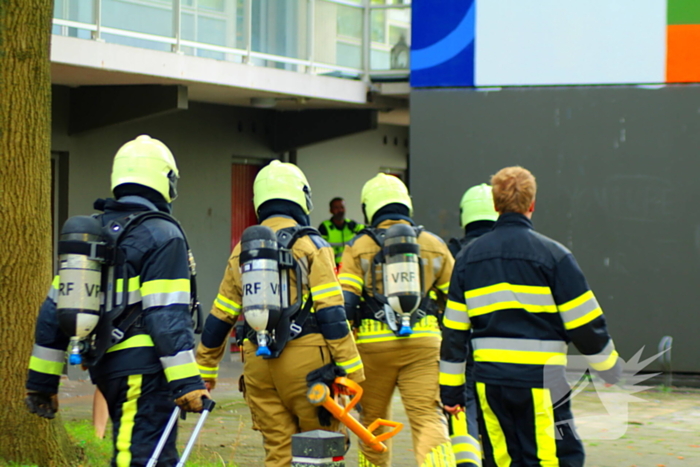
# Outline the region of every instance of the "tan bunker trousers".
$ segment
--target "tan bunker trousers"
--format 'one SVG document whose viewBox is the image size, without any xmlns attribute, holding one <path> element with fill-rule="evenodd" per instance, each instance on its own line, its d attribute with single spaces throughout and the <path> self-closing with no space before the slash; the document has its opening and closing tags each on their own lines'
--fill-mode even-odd
<svg viewBox="0 0 700 467">
<path fill-rule="evenodd" d="M 385 342 L 357 344 L 364 366 L 366 379 L 361 385 L 363 389 L 361 420 L 366 427 L 378 418 L 391 419 L 391 402 L 394 389 L 398 387 L 410 424 L 415 457 L 417 465 L 423 467 L 453 467 L 455 462 L 448 433 L 446 418 L 443 414 L 439 401 L 438 365 L 440 340 L 432 337 L 423 337 L 392 340 Z M 391 465 L 391 439 L 385 442 L 389 450 L 385 453 L 378 453 L 360 443 L 359 467 L 387 467 Z M 384 432 L 384 428 L 375 433 Z"/>
<path fill-rule="evenodd" d="M 309 403 L 306 397 L 307 391 L 306 377 L 308 373 L 331 362 L 330 351 L 319 334 L 306 336 L 289 342 L 279 358 L 266 360 L 255 356 L 256 346 L 247 340 L 244 345 L 245 361 L 244 365 L 245 399 L 250 409 L 254 427 L 263 433 L 266 467 L 289 467 L 292 461 L 291 438 L 293 434 L 320 429 L 337 432 L 339 422 L 333 418 L 330 427 L 321 427 L 317 414 L 318 409 Z"/>
</svg>

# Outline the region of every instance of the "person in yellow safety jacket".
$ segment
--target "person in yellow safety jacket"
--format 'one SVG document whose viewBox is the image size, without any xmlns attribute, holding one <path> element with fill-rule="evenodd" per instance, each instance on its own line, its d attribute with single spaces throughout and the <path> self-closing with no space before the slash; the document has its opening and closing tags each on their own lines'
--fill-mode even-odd
<svg viewBox="0 0 700 467">
<path fill-rule="evenodd" d="M 465 402 L 465 362 L 467 358 L 466 342 L 470 334 L 474 360 L 474 372 L 485 466 L 546 466 L 579 467 L 584 465 L 584 449 L 574 429 L 570 403 L 570 388 L 565 378 L 567 347 L 571 341 L 586 358 L 594 371 L 612 385 L 620 379 L 622 362 L 607 330 L 605 317 L 573 255 L 562 245 L 534 231 L 531 219 L 535 206 L 536 182 L 531 173 L 522 167 L 506 167 L 491 178 L 495 208 L 500 215 L 492 230 L 469 245 L 458 257 L 451 283 L 445 313 L 440 367 L 441 397 L 446 409 L 453 414 L 463 410 Z"/>
<path fill-rule="evenodd" d="M 313 301 L 312 313 L 304 323 L 301 333 L 288 342 L 278 358 L 267 359 L 256 355 L 255 333 L 246 332 L 247 337 L 244 342 L 244 370 L 242 378 L 245 399 L 250 409 L 254 428 L 262 432 L 265 451 L 265 467 L 288 467 L 292 461 L 291 436 L 296 433 L 322 429 L 334 431 L 338 429 L 338 421 L 333 419 L 330 427 L 323 427 L 318 418 L 318 409 L 307 401 L 307 374 L 325 365 L 333 363 L 347 372 L 349 378 L 357 382 L 364 381 L 363 365 L 347 322 L 340 285 L 335 274 L 332 249 L 318 234 L 299 237 L 292 247 L 293 257 L 301 264 L 304 297 Z M 309 212 L 312 208 L 310 187 L 302 171 L 293 164 L 274 161 L 259 172 L 254 182 L 254 204 L 259 222 L 275 231 L 298 225 L 309 226 Z M 206 320 L 201 342 L 197 350 L 197 362 L 206 383 L 213 388 L 216 382 L 219 364 L 228 342 L 228 336 L 242 309 L 242 278 L 240 266 L 241 244 L 238 243 L 230 256 L 219 291 L 210 314 Z M 293 271 L 289 280 L 290 297 L 297 297 L 296 275 Z"/>
<path fill-rule="evenodd" d="M 362 230 L 365 226 L 350 219 L 345 219 L 345 208 L 344 199 L 340 197 L 335 197 L 330 202 L 330 211 L 332 215 L 331 219 L 324 220 L 319 226 L 318 230 L 323 238 L 330 244 L 334 251 L 336 265 L 339 265 L 342 259 L 342 254 L 347 243 L 358 233 Z"/>
<path fill-rule="evenodd" d="M 441 335 L 437 316 L 421 310 L 430 291 L 434 291 L 440 296 L 444 296 L 448 289 L 454 261 L 445 244 L 438 236 L 421 230 L 417 238 L 420 249 L 423 300 L 419 309 L 423 317 L 416 322 L 408 336 L 399 337 L 386 322 L 371 310 L 377 300 L 376 294 L 383 294 L 382 266 L 373 262 L 381 248 L 369 232 L 361 233 L 350 242 L 344 251 L 339 278 L 342 285 L 348 314 L 357 328 L 357 343 L 365 368 L 366 379 L 362 385 L 364 392 L 362 401 L 361 422 L 366 426 L 376 419 L 390 417 L 392 395 L 398 386 L 410 424 L 416 462 L 421 467 L 454 466 L 455 462 L 448 435 L 447 422 L 439 402 L 438 363 Z M 362 190 L 361 199 L 366 219 L 378 235 L 397 223 L 413 227 L 411 200 L 406 186 L 396 177 L 380 173 L 365 184 Z M 361 467 L 388 467 L 391 463 L 391 441 L 388 440 L 389 452 L 379 453 L 360 443 L 359 463 Z"/>
<path fill-rule="evenodd" d="M 473 378 L 473 357 L 470 346 L 470 339 L 467 338 L 466 388 L 465 401 L 465 415 L 450 415 L 450 436 L 458 467 L 481 466 L 481 453 L 479 432 L 477 418 L 477 405 L 475 395 L 475 386 Z M 492 230 L 499 213 L 495 211 L 494 206 L 491 185 L 481 184 L 469 188 L 464 194 L 460 202 L 460 225 L 465 233 L 461 239 L 450 239 L 448 245 L 453 256 L 457 259 L 463 250 L 478 238 Z"/>
<path fill-rule="evenodd" d="M 115 277 L 123 277 L 122 267 L 127 268 L 128 306 L 124 314 L 141 313 L 139 321 L 124 330 L 124 338 L 107 350 L 94 366 L 89 368 L 91 378 L 105 398 L 113 427 L 114 452 L 111 465 L 119 467 L 142 466 L 147 463 L 176 404 L 185 411 L 198 412 L 202 410 L 202 397 L 209 397 L 194 358 L 194 337 L 190 312 L 191 274 L 185 237 L 173 222 L 160 218 L 149 218 L 121 236 L 118 246 L 126 258 L 125 262 L 115 273 Z M 163 143 L 146 135 L 142 135 L 120 147 L 115 156 L 111 178 L 113 195 L 118 199 L 96 200 L 95 207 L 105 212 L 99 217 L 104 225 L 132 214 L 151 211 L 171 212 L 171 202 L 175 199 L 178 170 L 173 155 Z M 60 279 L 57 275 L 47 298 L 40 309 L 26 387 L 28 394 L 26 402 L 31 412 L 52 419 L 57 409 L 56 396 L 70 338 L 58 326 L 57 301 L 63 287 L 59 287 Z M 167 441 L 157 466 L 173 466 L 179 461 L 176 446 L 177 432 L 175 428 Z M 124 287 L 123 278 L 116 281 L 117 292 Z"/>
</svg>

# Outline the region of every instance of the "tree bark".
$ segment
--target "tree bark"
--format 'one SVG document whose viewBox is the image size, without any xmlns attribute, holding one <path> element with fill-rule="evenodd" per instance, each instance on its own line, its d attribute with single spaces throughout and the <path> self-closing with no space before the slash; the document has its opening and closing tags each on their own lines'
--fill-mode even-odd
<svg viewBox="0 0 700 467">
<path fill-rule="evenodd" d="M 41 466 L 66 466 L 77 460 L 77 451 L 72 445 L 59 419 L 49 421 L 27 412 L 24 402 L 25 392 L 24 388 L 38 310 L 51 282 L 51 204 L 50 195 L 51 87 L 49 54 L 53 0 L 0 0 L 0 344 L 0 458 L 6 461 L 37 464 Z"/>
</svg>

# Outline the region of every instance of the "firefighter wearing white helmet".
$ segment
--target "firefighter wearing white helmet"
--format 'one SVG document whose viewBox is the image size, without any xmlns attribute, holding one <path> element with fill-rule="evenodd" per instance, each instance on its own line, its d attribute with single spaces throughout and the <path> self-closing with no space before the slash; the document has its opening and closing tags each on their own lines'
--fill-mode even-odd
<svg viewBox="0 0 700 467">
<path fill-rule="evenodd" d="M 464 232 L 464 236 L 459 239 L 453 238 L 448 242 L 449 249 L 455 258 L 469 245 L 482 235 L 491 231 L 498 217 L 498 213 L 495 209 L 491 186 L 483 183 L 469 188 L 463 195 L 460 202 L 460 225 Z M 450 416 L 450 436 L 458 466 L 468 466 L 481 465 L 481 451 L 477 415 L 477 408 L 473 372 L 473 356 L 471 352 L 467 352 L 466 377 L 465 413 L 458 416 Z M 469 337 L 466 344 L 470 345 Z"/>
<path fill-rule="evenodd" d="M 377 418 L 389 418 L 392 396 L 398 386 L 411 426 L 416 465 L 426 467 L 455 465 L 445 420 L 439 402 L 438 364 L 440 339 L 437 311 L 431 308 L 428 293 L 433 292 L 443 299 L 447 292 L 454 261 L 445 244 L 439 237 L 416 226 L 412 218 L 412 203 L 407 188 L 399 178 L 381 173 L 365 183 L 360 196 L 367 223 L 371 226 L 358 234 L 344 250 L 339 277 L 345 299 L 346 311 L 357 329 L 357 344 L 365 367 L 364 396 L 362 402 L 361 422 L 366 426 Z M 391 465 L 391 448 L 386 453 L 378 453 L 360 443 L 360 465 L 364 467 L 385 467 Z"/>
<path fill-rule="evenodd" d="M 210 388 L 215 386 L 220 362 L 231 330 L 242 313 L 246 328 L 237 327 L 237 335 L 243 334 L 244 369 L 241 384 L 256 429 L 262 432 L 266 467 L 286 467 L 292 463 L 291 435 L 317 429 L 338 430 L 338 420 L 321 419 L 318 409 L 307 401 L 307 374 L 321 368 L 333 375 L 346 373 L 351 379 L 360 382 L 364 379 L 363 365 L 348 326 L 343 301 L 342 291 L 334 272 L 335 263 L 332 249 L 309 224 L 309 214 L 312 209 L 310 186 L 302 171 L 293 164 L 273 161 L 259 172 L 254 183 L 254 204 L 259 224 L 248 228 L 230 256 L 218 293 L 207 321 L 197 353 L 199 368 Z"/>
<path fill-rule="evenodd" d="M 198 371 L 193 352 L 192 303 L 196 303 L 195 283 L 185 234 L 169 214 L 171 201 L 175 199 L 178 170 L 173 155 L 163 143 L 144 134 L 123 145 L 115 154 L 111 183 L 114 198 L 97 200 L 94 207 L 104 212 L 94 217 L 76 216 L 65 223 L 59 243 L 59 264 L 80 260 L 81 225 L 98 223 L 91 239 L 91 259 L 98 257 L 103 261 L 92 269 L 101 271 L 103 287 L 90 289 L 101 296 L 99 323 L 88 336 L 76 335 L 76 321 L 81 322 L 80 313 L 71 313 L 70 284 L 64 283 L 62 274 L 57 275 L 40 310 L 26 387 L 28 408 L 42 417 L 53 418 L 57 408 L 54 403 L 65 360 L 65 350 L 71 340 L 71 362 L 82 361 L 89 369 L 92 379 L 105 397 L 113 423 L 114 441 L 113 465 L 146 465 L 175 405 L 186 411 L 197 412 L 202 410 L 202 398 L 210 396 Z M 160 456 L 158 466 L 177 464 L 176 433 L 174 429 Z M 115 256 L 108 255 L 94 239 L 99 237 L 104 242 L 113 241 Z"/>
</svg>

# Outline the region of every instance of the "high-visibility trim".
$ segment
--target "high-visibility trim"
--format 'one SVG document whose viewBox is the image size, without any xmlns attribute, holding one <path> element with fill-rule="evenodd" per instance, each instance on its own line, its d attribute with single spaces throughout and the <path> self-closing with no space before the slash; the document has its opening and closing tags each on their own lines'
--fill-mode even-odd
<svg viewBox="0 0 700 467">
<path fill-rule="evenodd" d="M 221 310 L 234 316 L 237 317 L 240 313 L 242 306 L 234 301 L 227 298 L 221 294 L 218 294 L 214 302 L 215 306 Z"/>
<path fill-rule="evenodd" d="M 142 380 L 142 375 L 128 375 L 128 387 L 126 396 L 126 400 L 122 405 L 122 414 L 120 421 L 116 442 L 116 448 L 117 452 L 116 459 L 116 463 L 117 467 L 128 467 L 131 465 L 132 455 L 131 450 L 133 429 L 135 424 L 135 418 L 138 408 L 138 400 L 141 394 Z"/>
<path fill-rule="evenodd" d="M 360 292 L 362 291 L 364 285 L 364 281 L 361 277 L 348 273 L 342 273 L 338 275 L 339 283 L 351 286 L 355 288 Z"/>
<path fill-rule="evenodd" d="M 186 350 L 169 357 L 161 357 L 160 360 L 164 370 L 168 382 L 200 375 L 200 370 L 196 363 L 192 350 Z"/>
<path fill-rule="evenodd" d="M 333 282 L 324 284 L 313 287 L 310 289 L 312 296 L 313 300 L 316 301 L 337 295 L 342 295 L 342 290 L 340 284 L 337 282 Z"/>
<path fill-rule="evenodd" d="M 438 298 L 437 294 L 434 289 L 433 291 L 432 288 L 428 293 L 429 298 L 433 300 L 437 300 Z"/>
<path fill-rule="evenodd" d="M 493 451 L 494 459 L 497 467 L 510 467 L 512 460 L 508 452 L 505 434 L 500 424 L 500 422 L 491 408 L 487 400 L 485 384 L 481 382 L 476 382 L 476 387 L 479 403 L 481 407 L 484 419 L 484 423 Z"/>
<path fill-rule="evenodd" d="M 336 366 L 343 368 L 347 373 L 351 373 L 358 370 L 363 368 L 363 363 L 360 356 L 358 356 L 350 360 L 342 362 L 336 362 Z"/>
<path fill-rule="evenodd" d="M 436 337 L 441 338 L 441 334 L 440 331 L 414 331 L 410 336 L 397 336 L 391 331 L 382 333 L 359 335 L 356 341 L 358 344 L 369 343 L 383 342 L 402 339 L 406 339 L 426 337 Z"/>
<path fill-rule="evenodd" d="M 421 467 L 443 467 L 455 465 L 454 453 L 452 451 L 451 445 L 448 441 L 433 448 L 426 456 L 421 465 Z"/>
<path fill-rule="evenodd" d="M 446 328 L 465 331 L 469 330 L 471 326 L 466 304 L 460 303 L 448 299 L 443 319 L 443 324 Z"/>
<path fill-rule="evenodd" d="M 199 372 L 202 378 L 205 379 L 214 379 L 218 378 L 218 374 L 219 368 L 218 366 L 214 367 L 207 367 L 200 365 L 198 365 Z"/>
<path fill-rule="evenodd" d="M 144 347 L 153 347 L 154 344 L 150 335 L 146 334 L 140 334 L 129 338 L 113 346 L 106 351 L 106 353 L 123 350 L 126 349 Z"/>
<path fill-rule="evenodd" d="M 34 344 L 32 355 L 30 358 L 29 367 L 30 370 L 41 373 L 59 376 L 63 374 L 63 370 L 65 365 L 66 353 L 65 351 L 41 346 Z"/>
<path fill-rule="evenodd" d="M 577 298 L 559 306 L 559 310 L 566 329 L 571 330 L 587 324 L 596 318 L 602 315 L 602 311 L 592 291 L 589 290 Z"/>
<path fill-rule="evenodd" d="M 49 291 L 46 297 L 55 303 L 57 302 L 58 292 L 58 291 L 60 284 L 60 277 L 59 275 L 55 275 L 49 290 Z"/>
<path fill-rule="evenodd" d="M 553 298 L 549 287 L 537 286 L 515 285 L 507 283 L 500 283 L 493 285 L 465 292 L 465 299 L 468 311 L 470 317 L 483 315 L 496 311 L 511 309 L 523 309 L 532 313 L 556 313 L 558 310 Z"/>
<path fill-rule="evenodd" d="M 471 466 L 470 467 L 476 466 L 481 467 L 481 448 L 478 441 L 468 434 L 468 418 L 465 413 L 456 418 L 455 416 L 449 416 L 449 422 L 451 429 L 450 440 L 457 467 Z"/>
<path fill-rule="evenodd" d="M 592 368 L 598 371 L 605 371 L 611 369 L 617 362 L 619 356 L 615 348 L 613 340 L 611 338 L 602 351 L 597 354 L 589 355 L 584 355 Z"/>
<path fill-rule="evenodd" d="M 127 290 L 128 294 L 127 303 L 128 305 L 132 305 L 137 303 L 141 301 L 141 291 L 140 276 L 136 276 L 128 279 L 127 285 L 128 289 Z M 124 288 L 124 279 L 117 279 L 115 285 L 116 297 L 115 301 L 115 305 L 120 305 L 122 300 L 122 295 Z"/>
<path fill-rule="evenodd" d="M 170 293 L 159 293 L 143 296 L 142 301 L 144 309 L 152 307 L 161 306 L 161 307 L 182 304 L 186 305 L 190 303 L 191 296 L 189 292 L 172 292 Z"/>
<path fill-rule="evenodd" d="M 445 361 L 441 360 L 439 364 L 439 384 L 447 386 L 463 386 L 466 382 L 466 378 L 465 374 L 466 368 L 466 362 L 460 362 L 458 363 Z"/>
<path fill-rule="evenodd" d="M 550 390 L 546 388 L 532 388 L 532 393 L 534 409 L 535 427 L 535 432 L 537 451 L 537 455 L 540 462 L 539 465 L 543 467 L 558 467 L 560 464 L 556 452 L 555 423 Z"/>
<path fill-rule="evenodd" d="M 356 342 L 358 343 L 369 343 L 389 341 L 400 339 L 428 337 L 436 337 L 441 338 L 441 333 L 436 316 L 429 315 L 420 320 L 413 328 L 413 334 L 407 337 L 398 337 L 391 331 L 386 323 L 371 319 L 363 319 L 360 326 Z"/>
<path fill-rule="evenodd" d="M 541 365 L 566 365 L 567 357 L 566 358 L 567 344 L 562 341 L 543 341 L 531 339 L 507 338 L 477 338 L 472 340 L 475 361 L 484 362 Z"/>
<path fill-rule="evenodd" d="M 437 288 L 444 293 L 448 293 L 450 283 L 449 281 L 441 285 L 438 285 Z"/>
<path fill-rule="evenodd" d="M 367 459 L 364 454 L 361 450 L 358 450 L 358 467 L 379 467 Z"/>
</svg>

